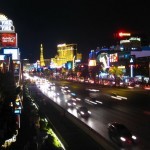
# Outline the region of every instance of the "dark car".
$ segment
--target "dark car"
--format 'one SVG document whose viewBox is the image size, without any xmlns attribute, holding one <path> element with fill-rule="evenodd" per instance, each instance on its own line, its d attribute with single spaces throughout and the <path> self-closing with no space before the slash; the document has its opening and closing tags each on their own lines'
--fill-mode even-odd
<svg viewBox="0 0 150 150">
<path fill-rule="evenodd" d="M 136 136 L 132 134 L 130 130 L 124 125 L 120 123 L 116 122 L 111 122 L 113 123 L 109 123 L 108 126 L 108 133 L 110 138 L 120 146 L 124 147 L 125 146 L 131 146 L 135 144 L 137 144 L 138 140 Z"/>
<path fill-rule="evenodd" d="M 82 117 L 89 117 L 91 114 L 91 110 L 90 112 L 88 108 L 84 106 L 81 106 L 77 108 L 77 113 Z"/>
</svg>

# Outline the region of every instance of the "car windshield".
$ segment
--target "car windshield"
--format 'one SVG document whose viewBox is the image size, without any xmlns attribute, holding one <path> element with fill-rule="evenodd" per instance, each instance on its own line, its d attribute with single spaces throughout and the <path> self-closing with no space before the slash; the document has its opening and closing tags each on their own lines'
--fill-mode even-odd
<svg viewBox="0 0 150 150">
<path fill-rule="evenodd" d="M 118 128 L 118 132 L 119 130 L 120 135 L 125 136 L 131 136 L 131 134 L 129 130 L 124 126 L 123 125 L 119 125 Z"/>
<path fill-rule="evenodd" d="M 96 98 L 90 98 L 91 101 L 96 101 Z"/>
<path fill-rule="evenodd" d="M 82 111 L 87 111 L 89 110 L 85 107 L 80 107 L 79 109 Z"/>
</svg>

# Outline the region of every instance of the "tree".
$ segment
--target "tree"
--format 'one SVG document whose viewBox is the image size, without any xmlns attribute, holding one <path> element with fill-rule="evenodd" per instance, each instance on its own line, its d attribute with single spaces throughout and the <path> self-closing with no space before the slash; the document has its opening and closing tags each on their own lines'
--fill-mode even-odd
<svg viewBox="0 0 150 150">
<path fill-rule="evenodd" d="M 114 76 L 115 80 L 115 87 L 116 85 L 116 84 L 120 82 L 120 76 L 124 75 L 123 74 L 123 71 L 119 68 L 115 66 L 111 67 L 109 69 L 109 74 L 112 74 Z"/>
<path fill-rule="evenodd" d="M 85 82 L 85 78 L 89 76 L 89 70 L 87 65 L 85 65 L 81 67 L 81 76 L 79 76 L 84 78 L 84 80 Z"/>
<path fill-rule="evenodd" d="M 92 79 L 94 79 L 94 84 L 96 81 L 96 75 L 98 75 L 98 81 L 99 79 L 99 74 L 101 70 L 102 72 L 103 65 L 104 64 L 100 62 L 100 63 L 97 64 L 97 65 L 90 68 L 91 72 L 90 70 Z"/>
<path fill-rule="evenodd" d="M 13 110 L 14 110 L 11 105 L 12 102 L 14 107 L 14 105 L 16 97 L 16 89 L 15 80 L 13 74 L 13 72 L 7 72 L 5 73 L 0 74 L 0 106 L 0 114 L 1 120 L 3 120 L 0 125 L 1 125 L 1 129 L 4 130 L 4 140 L 11 138 L 15 133 L 16 135 L 16 120 L 15 115 Z M 1 145 L 1 141 L 0 143 Z"/>
</svg>

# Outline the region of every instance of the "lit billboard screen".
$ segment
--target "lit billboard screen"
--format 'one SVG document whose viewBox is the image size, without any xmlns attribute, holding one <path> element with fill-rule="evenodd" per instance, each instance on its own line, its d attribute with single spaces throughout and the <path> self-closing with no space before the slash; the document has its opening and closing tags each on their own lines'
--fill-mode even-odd
<svg viewBox="0 0 150 150">
<path fill-rule="evenodd" d="M 96 66 L 96 60 L 89 60 L 88 66 Z"/>
<path fill-rule="evenodd" d="M 137 57 L 135 58 L 144 57 L 149 57 L 150 55 L 150 51 L 148 50 L 143 50 L 141 51 L 131 51 L 131 55 L 135 55 Z"/>
<path fill-rule="evenodd" d="M 112 54 L 110 54 L 110 62 L 118 62 L 118 54 L 116 53 Z"/>
<path fill-rule="evenodd" d="M 13 48 L 11 49 L 3 49 L 3 53 L 6 54 L 12 54 L 12 60 L 19 60 L 20 59 L 19 56 L 19 52 L 18 48 Z"/>
<path fill-rule="evenodd" d="M 4 25 L 11 25 L 9 26 L 13 25 L 13 24 L 12 20 L 0 20 L 0 25 L 6 26 Z"/>
<path fill-rule="evenodd" d="M 0 32 L 7 32 L 11 33 L 9 32 L 14 33 L 15 32 L 15 28 L 14 28 L 12 20 L 0 20 Z"/>
<path fill-rule="evenodd" d="M 109 57 L 107 53 L 102 53 L 100 54 L 99 54 L 97 58 L 98 62 L 104 63 L 103 64 L 103 65 L 105 69 L 109 67 Z"/>
<path fill-rule="evenodd" d="M 68 61 L 65 65 L 67 69 L 71 69 L 72 67 L 72 62 L 70 61 Z"/>
<path fill-rule="evenodd" d="M 0 60 L 4 60 L 5 56 L 6 55 L 0 55 Z"/>
<path fill-rule="evenodd" d="M 2 25 L 4 26 L 0 25 L 0 32 L 9 32 L 14 33 L 15 32 L 14 28 L 15 30 L 14 26 L 10 25 L 12 26 L 8 25 L 4 25 L 6 26 Z"/>
<path fill-rule="evenodd" d="M 119 32 L 119 37 L 130 36 L 131 36 L 131 33 L 127 33 Z"/>
<path fill-rule="evenodd" d="M 17 34 L 15 33 L 0 33 L 0 47 L 17 47 Z"/>
</svg>

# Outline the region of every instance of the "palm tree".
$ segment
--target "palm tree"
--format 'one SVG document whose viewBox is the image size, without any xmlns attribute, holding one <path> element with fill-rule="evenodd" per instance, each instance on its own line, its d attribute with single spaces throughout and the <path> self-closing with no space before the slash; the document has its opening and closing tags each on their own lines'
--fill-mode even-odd
<svg viewBox="0 0 150 150">
<path fill-rule="evenodd" d="M 120 76 L 124 75 L 123 74 L 123 71 L 119 68 L 115 66 L 111 67 L 109 69 L 109 74 L 112 74 L 114 76 L 115 80 L 115 87 L 118 80 L 117 80 L 118 78 L 120 82 Z"/>
</svg>

